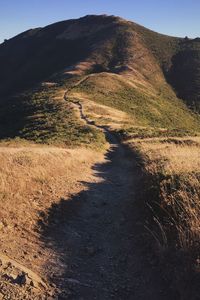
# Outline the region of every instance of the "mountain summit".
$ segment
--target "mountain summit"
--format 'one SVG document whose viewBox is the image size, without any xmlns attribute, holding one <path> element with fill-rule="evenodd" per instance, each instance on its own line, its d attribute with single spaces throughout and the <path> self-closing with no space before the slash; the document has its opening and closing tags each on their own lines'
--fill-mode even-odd
<svg viewBox="0 0 200 300">
<path fill-rule="evenodd" d="M 199 39 L 177 38 L 156 33 L 132 22 L 114 16 L 100 15 L 89 15 L 76 20 L 70 20 L 56 23 L 43 28 L 38 28 L 29 30 L 7 41 L 0 45 L 0 66 L 1 70 L 0 79 L 0 89 L 1 93 L 14 92 L 51 77 L 55 74 L 72 75 L 77 75 L 93 73 L 106 72 L 118 74 L 124 74 L 133 80 L 145 85 L 154 90 L 159 91 L 161 85 L 170 84 L 175 91 L 177 95 L 187 101 L 189 105 L 198 105 L 200 100 L 200 43 Z"/>
<path fill-rule="evenodd" d="M 199 108 L 200 98 L 200 41 L 196 39 L 181 38 L 171 37 L 156 33 L 132 22 L 113 16 L 102 15 L 98 16 L 90 15 L 76 20 L 70 20 L 56 23 L 43 28 L 31 29 L 7 41 L 0 45 L 0 138 L 6 138 L 19 137 L 36 141 L 48 142 L 57 140 L 69 144 L 80 139 L 80 135 L 87 136 L 86 141 L 90 140 L 90 133 L 79 124 L 71 104 L 72 100 L 80 101 L 85 98 L 92 103 L 105 106 L 108 111 L 110 107 L 126 114 L 131 120 L 131 124 L 120 125 L 118 119 L 118 128 L 132 126 L 133 132 L 135 127 L 143 128 L 145 132 L 153 128 L 159 131 L 171 132 L 170 135 L 188 133 L 195 134 L 200 131 L 200 124 L 199 117 L 190 110 L 191 106 L 195 110 Z M 68 98 L 59 96 L 67 93 Z"/>
</svg>

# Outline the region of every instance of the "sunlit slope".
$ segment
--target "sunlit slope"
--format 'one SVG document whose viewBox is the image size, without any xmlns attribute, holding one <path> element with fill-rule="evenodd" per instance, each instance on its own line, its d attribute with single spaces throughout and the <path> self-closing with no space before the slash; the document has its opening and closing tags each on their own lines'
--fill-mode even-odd
<svg viewBox="0 0 200 300">
<path fill-rule="evenodd" d="M 200 124 L 199 117 L 191 112 L 181 100 L 179 100 L 167 85 L 163 86 L 161 90 L 159 91 L 150 86 L 129 80 L 120 75 L 108 73 L 102 73 L 89 76 L 70 91 L 71 97 L 77 93 L 96 102 L 113 107 L 128 113 L 132 118 L 133 124 L 136 126 L 147 126 L 171 129 L 180 129 L 188 131 L 197 132 L 200 130 Z"/>
<path fill-rule="evenodd" d="M 0 45 L 0 94 L 10 93 L 27 87 L 31 87 L 36 83 L 40 82 L 49 78 L 67 78 L 73 75 L 83 75 L 102 72 L 110 72 L 123 75 L 127 73 L 131 77 L 141 82 L 151 83 L 156 89 L 168 82 L 175 91 L 178 96 L 186 101 L 188 105 L 198 109 L 199 104 L 200 86 L 199 74 L 200 54 L 200 39 L 177 38 L 164 35 L 154 32 L 133 22 L 127 21 L 119 17 L 103 15 L 90 15 L 78 19 L 63 21 L 41 28 L 31 29 L 1 44 Z"/>
</svg>

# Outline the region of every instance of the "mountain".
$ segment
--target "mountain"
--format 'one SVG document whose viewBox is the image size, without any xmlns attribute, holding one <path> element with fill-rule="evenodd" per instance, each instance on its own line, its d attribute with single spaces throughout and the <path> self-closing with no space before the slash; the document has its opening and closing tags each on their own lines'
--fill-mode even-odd
<svg viewBox="0 0 200 300">
<path fill-rule="evenodd" d="M 117 73 L 121 73 L 127 71 L 139 79 L 155 83 L 155 79 L 161 82 L 167 80 L 172 86 L 181 98 L 192 101 L 199 101 L 200 97 L 200 39 L 176 38 L 156 33 L 132 22 L 129 22 L 118 17 L 110 16 L 94 16 L 90 15 L 76 20 L 69 20 L 53 24 L 43 28 L 31 29 L 7 41 L 0 45 L 0 62 L 1 72 L 0 76 L 1 86 L 1 90 L 5 90 L 32 84 L 45 78 L 50 76 L 55 72 L 66 69 L 72 66 L 79 69 L 81 68 L 81 63 L 86 63 L 83 67 L 85 72 L 94 72 L 107 71 Z"/>
<path fill-rule="evenodd" d="M 113 16 L 102 15 L 98 16 L 90 15 L 79 19 L 60 22 L 41 28 L 31 29 L 5 42 L 0 45 L 0 92 L 3 109 L 7 104 L 6 115 L 9 114 L 10 106 L 8 99 L 11 95 L 33 87 L 44 81 L 49 81 L 67 85 L 86 77 L 78 87 L 74 88 L 74 91 L 81 93 L 95 101 L 125 111 L 135 118 L 137 125 L 178 128 L 199 128 L 199 119 L 189 111 L 179 98 L 183 99 L 191 108 L 198 109 L 200 101 L 200 39 L 196 39 L 169 37 L 152 31 L 132 22 Z M 26 104 L 18 98 L 13 106 L 23 106 L 22 112 Z M 16 115 L 14 109 L 11 120 Z M 36 108 L 33 104 L 32 111 Z M 2 111 L 1 115 L 6 114 Z"/>
</svg>

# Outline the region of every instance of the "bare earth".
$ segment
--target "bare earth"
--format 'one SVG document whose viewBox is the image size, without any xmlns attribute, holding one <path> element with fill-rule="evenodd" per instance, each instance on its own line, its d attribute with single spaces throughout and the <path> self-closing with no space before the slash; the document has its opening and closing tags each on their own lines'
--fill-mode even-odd
<svg viewBox="0 0 200 300">
<path fill-rule="evenodd" d="M 141 223 L 134 200 L 134 192 L 137 181 L 137 174 L 133 159 L 128 151 L 116 141 L 114 137 L 110 136 L 111 144 L 110 150 L 106 153 L 106 162 L 92 166 L 97 179 L 83 184 L 89 188 L 75 195 L 70 199 L 64 200 L 49 208 L 42 236 L 47 246 L 53 248 L 64 264 L 56 271 L 52 268 L 52 276 L 54 284 L 58 287 L 59 294 L 58 299 L 125 299 L 150 300 L 175 299 L 162 281 L 149 247 L 143 240 Z"/>
</svg>

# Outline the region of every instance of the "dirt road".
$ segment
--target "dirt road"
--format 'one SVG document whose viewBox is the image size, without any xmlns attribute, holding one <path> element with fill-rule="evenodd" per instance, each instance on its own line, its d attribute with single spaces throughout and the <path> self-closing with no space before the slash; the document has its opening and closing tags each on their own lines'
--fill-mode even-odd
<svg viewBox="0 0 200 300">
<path fill-rule="evenodd" d="M 121 145 L 109 131 L 104 131 L 111 148 L 106 152 L 106 159 L 104 163 L 94 165 L 93 170 L 96 179 L 91 182 L 83 182 L 87 189 L 66 200 L 64 199 L 50 207 L 45 217 L 42 238 L 45 246 L 53 248 L 59 259 L 56 267 L 47 266 L 51 275 L 51 280 L 57 288 L 57 299 L 97 299 L 101 300 L 120 299 L 152 300 L 175 299 L 169 289 L 161 278 L 159 269 L 148 245 L 143 238 L 143 227 L 135 199 L 135 193 L 139 175 L 133 157 L 125 146 Z M 83 107 L 79 102 L 80 115 L 85 122 L 90 123 L 84 115 Z"/>
</svg>

